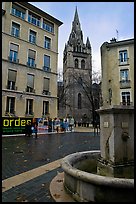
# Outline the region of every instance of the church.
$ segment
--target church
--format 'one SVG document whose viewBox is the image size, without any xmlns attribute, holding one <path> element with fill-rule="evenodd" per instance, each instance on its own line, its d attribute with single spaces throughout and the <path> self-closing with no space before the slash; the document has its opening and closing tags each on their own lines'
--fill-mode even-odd
<svg viewBox="0 0 136 204">
<path fill-rule="evenodd" d="M 63 92 L 60 97 L 59 102 L 59 106 L 58 115 L 62 117 L 72 116 L 77 121 L 86 120 L 86 122 L 90 121 L 91 119 L 91 106 L 89 100 L 89 98 L 87 92 L 87 88 L 89 92 L 90 87 L 91 89 L 92 81 L 92 53 L 91 46 L 88 36 L 87 38 L 85 43 L 84 44 L 83 37 L 83 33 L 81 28 L 81 24 L 80 24 L 78 12 L 76 7 L 74 18 L 72 25 L 71 33 L 70 33 L 68 41 L 65 45 L 64 51 L 63 54 L 63 86 L 60 82 L 58 89 L 61 93 Z"/>
</svg>

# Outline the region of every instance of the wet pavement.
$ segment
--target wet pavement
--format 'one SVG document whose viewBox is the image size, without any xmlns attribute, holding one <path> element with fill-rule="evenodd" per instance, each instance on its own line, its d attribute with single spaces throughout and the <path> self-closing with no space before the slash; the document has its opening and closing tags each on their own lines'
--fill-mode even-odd
<svg viewBox="0 0 136 204">
<path fill-rule="evenodd" d="M 100 138 L 98 134 L 94 136 L 94 132 L 68 132 L 66 133 L 55 133 L 51 134 L 39 135 L 37 140 L 32 137 L 19 136 L 15 137 L 9 136 L 11 137 L 3 137 L 2 140 L 2 180 L 8 179 L 16 175 L 19 175 L 23 173 L 34 169 L 54 162 L 57 160 L 61 159 L 67 155 L 76 152 L 92 150 L 100 150 Z M 56 166 L 57 168 L 52 169 L 41 175 L 35 177 L 26 182 L 22 182 L 20 185 L 14 186 L 10 189 L 2 192 L 2 202 L 54 202 L 54 201 L 50 194 L 49 190 L 49 186 L 52 179 L 56 176 L 58 172 L 62 172 L 61 167 Z"/>
</svg>

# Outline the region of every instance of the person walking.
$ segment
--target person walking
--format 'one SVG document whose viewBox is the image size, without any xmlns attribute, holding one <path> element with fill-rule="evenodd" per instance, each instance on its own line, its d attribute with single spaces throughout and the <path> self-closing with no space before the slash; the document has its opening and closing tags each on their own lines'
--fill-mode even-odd
<svg viewBox="0 0 136 204">
<path fill-rule="evenodd" d="M 25 136 L 26 136 L 30 137 L 32 134 L 32 129 L 31 131 L 32 125 L 31 127 L 31 122 L 28 122 L 26 125 L 26 132 Z"/>
<path fill-rule="evenodd" d="M 38 124 L 36 123 L 35 122 L 34 127 L 35 139 L 39 138 L 38 137 L 37 135 L 38 129 Z"/>
<path fill-rule="evenodd" d="M 60 126 L 60 119 L 58 118 L 56 118 L 55 123 L 57 134 L 59 132 Z"/>
</svg>

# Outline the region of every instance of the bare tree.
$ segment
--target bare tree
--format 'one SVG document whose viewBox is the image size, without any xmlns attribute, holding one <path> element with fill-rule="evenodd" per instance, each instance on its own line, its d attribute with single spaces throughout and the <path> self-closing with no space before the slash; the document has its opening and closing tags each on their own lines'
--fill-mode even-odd
<svg viewBox="0 0 136 204">
<path fill-rule="evenodd" d="M 70 83 L 66 84 L 61 87 L 61 90 L 58 95 L 59 99 L 59 103 L 61 103 L 62 105 L 62 100 L 64 106 L 71 106 L 71 103 L 69 102 L 70 98 L 67 92 L 70 86 L 76 86 L 80 87 L 84 94 L 87 98 L 88 99 L 83 101 L 85 107 L 88 107 L 88 109 L 90 112 L 92 116 L 92 121 L 94 126 L 95 124 L 95 122 L 99 120 L 99 117 L 96 111 L 99 107 L 100 98 L 101 94 L 100 89 L 100 85 L 101 77 L 99 72 L 92 72 L 89 70 L 85 73 L 80 70 L 79 72 L 75 71 L 74 72 L 74 68 L 72 73 L 71 71 L 71 79 Z"/>
</svg>

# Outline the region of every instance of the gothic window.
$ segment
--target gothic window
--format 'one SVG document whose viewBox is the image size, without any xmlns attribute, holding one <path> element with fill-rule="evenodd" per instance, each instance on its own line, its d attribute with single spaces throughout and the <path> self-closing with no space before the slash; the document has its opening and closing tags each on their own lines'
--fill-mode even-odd
<svg viewBox="0 0 136 204">
<path fill-rule="evenodd" d="M 78 59 L 75 59 L 75 68 L 78 68 Z"/>
<path fill-rule="evenodd" d="M 85 69 L 85 60 L 82 60 L 81 63 L 81 69 Z"/>
<path fill-rule="evenodd" d="M 81 94 L 79 92 L 78 97 L 78 109 L 81 109 Z"/>
</svg>

